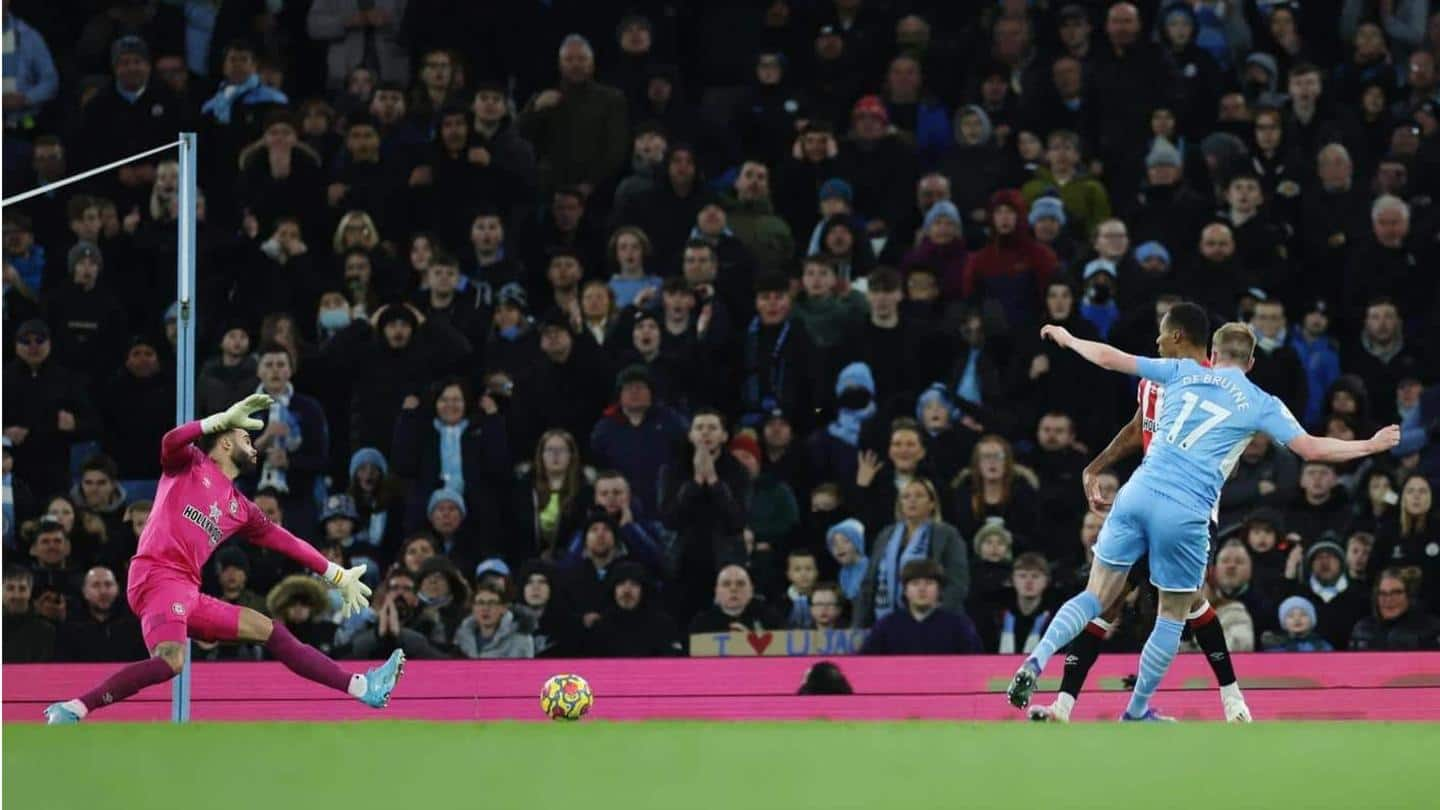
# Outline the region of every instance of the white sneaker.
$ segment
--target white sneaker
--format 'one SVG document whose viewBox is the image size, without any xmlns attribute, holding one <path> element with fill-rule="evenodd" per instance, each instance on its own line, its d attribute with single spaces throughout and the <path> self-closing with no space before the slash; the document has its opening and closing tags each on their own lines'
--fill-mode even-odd
<svg viewBox="0 0 1440 810">
<path fill-rule="evenodd" d="M 1052 704 L 1047 706 L 1037 705 L 1031 706 L 1028 711 L 1028 718 L 1034 722 L 1068 723 L 1075 700 L 1065 693 L 1060 693 Z"/>
<path fill-rule="evenodd" d="M 1226 722 L 1231 723 L 1253 723 L 1253 717 L 1236 683 L 1221 689 L 1222 701 Z"/>
</svg>

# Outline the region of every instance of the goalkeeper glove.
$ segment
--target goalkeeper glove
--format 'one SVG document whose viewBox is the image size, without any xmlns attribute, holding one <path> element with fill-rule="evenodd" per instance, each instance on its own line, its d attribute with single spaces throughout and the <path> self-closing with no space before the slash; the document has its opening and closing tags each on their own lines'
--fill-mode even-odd
<svg viewBox="0 0 1440 810">
<path fill-rule="evenodd" d="M 363 563 L 357 566 L 346 569 L 331 562 L 325 575 L 326 581 L 339 590 L 342 596 L 342 604 L 339 617 L 343 620 L 363 610 L 368 604 L 368 598 L 372 592 L 370 588 L 360 580 L 367 570 L 367 565 Z"/>
<path fill-rule="evenodd" d="M 237 428 L 242 428 L 248 431 L 262 430 L 264 423 L 258 419 L 250 418 L 251 413 L 269 409 L 275 402 L 269 395 L 257 393 L 247 397 L 224 411 L 205 417 L 202 421 L 202 431 L 207 435 Z"/>
</svg>

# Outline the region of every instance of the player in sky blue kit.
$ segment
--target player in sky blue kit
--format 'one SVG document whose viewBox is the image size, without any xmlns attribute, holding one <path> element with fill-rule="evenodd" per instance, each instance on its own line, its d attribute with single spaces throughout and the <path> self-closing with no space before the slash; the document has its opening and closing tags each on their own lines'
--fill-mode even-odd
<svg viewBox="0 0 1440 810">
<path fill-rule="evenodd" d="M 1224 483 L 1253 434 L 1263 432 L 1304 459 L 1339 463 L 1392 449 L 1399 441 L 1399 426 L 1385 427 L 1368 440 L 1347 441 L 1308 435 L 1280 400 L 1266 393 L 1245 377 L 1253 362 L 1256 339 L 1246 324 L 1228 323 L 1214 333 L 1210 369 L 1191 359 L 1157 359 L 1136 357 L 1102 343 L 1078 339 L 1061 327 L 1045 325 L 1040 334 L 1103 368 L 1141 377 L 1166 387 L 1156 436 L 1141 466 L 1120 491 L 1094 549 L 1095 560 L 1086 590 L 1060 608 L 1043 638 L 1015 675 L 1006 694 L 1012 704 L 1024 709 L 1050 656 L 1067 644 L 1122 591 L 1129 567 L 1148 552 L 1151 581 L 1161 592 L 1157 623 L 1143 650 L 1138 678 L 1123 720 L 1158 720 L 1148 704 L 1177 652 L 1187 613 L 1203 582 L 1209 556 L 1209 519 Z M 1160 334 L 1171 333 L 1168 314 Z"/>
</svg>

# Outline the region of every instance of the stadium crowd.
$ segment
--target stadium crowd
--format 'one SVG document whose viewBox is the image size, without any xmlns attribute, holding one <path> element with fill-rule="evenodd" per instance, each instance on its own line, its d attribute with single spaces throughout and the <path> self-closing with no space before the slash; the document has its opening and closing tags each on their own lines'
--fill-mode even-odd
<svg viewBox="0 0 1440 810">
<path fill-rule="evenodd" d="M 269 516 L 344 564 L 369 562 L 373 607 L 339 624 L 332 593 L 262 548 L 227 542 L 207 566 L 205 592 L 264 612 L 337 657 L 489 657 L 681 655 L 691 634 L 760 629 L 873 627 L 866 652 L 1030 652 L 1058 603 L 1083 586 L 1102 517 L 1087 510 L 1081 472 L 1135 412 L 1135 381 L 1098 371 L 1036 336 L 1045 322 L 1152 355 L 1160 317 L 1180 299 L 1252 326 L 1259 342 L 1252 376 L 1316 433 L 1352 439 L 1399 421 L 1405 437 L 1393 456 L 1338 466 L 1300 461 L 1257 435 L 1225 487 L 1207 591 L 1233 650 L 1440 649 L 1440 318 L 1440 205 L 1440 16 L 1423 0 L 988 1 L 910 0 L 561 0 L 497 3 L 447 0 L 13 0 L 4 3 L 4 180 L 10 195 L 199 132 L 197 418 L 261 389 L 276 399 L 256 440 L 262 464 L 243 484 Z M 126 567 L 153 502 L 161 435 L 174 424 L 178 166 L 164 154 L 4 209 L 4 661 L 131 660 L 146 654 L 124 598 Z M 1115 628 L 1115 649 L 1138 650 L 1153 620 L 1154 596 L 1137 590 Z M 201 658 L 258 659 L 262 648 L 197 641 Z M 1130 471 L 1092 470 L 1112 492 Z"/>
</svg>

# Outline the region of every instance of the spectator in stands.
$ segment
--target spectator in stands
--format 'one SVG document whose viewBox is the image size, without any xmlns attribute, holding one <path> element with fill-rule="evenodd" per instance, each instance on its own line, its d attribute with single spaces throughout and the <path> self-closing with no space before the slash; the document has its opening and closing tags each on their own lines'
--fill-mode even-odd
<svg viewBox="0 0 1440 810">
<path fill-rule="evenodd" d="M 950 487 L 953 492 L 951 513 L 962 535 L 972 535 L 989 517 L 1003 518 L 1007 528 L 1016 535 L 1016 545 L 1021 551 L 1031 547 L 1035 516 L 1036 493 L 1034 473 L 1017 465 L 1012 446 L 1001 436 L 991 434 L 985 436 L 977 443 L 971 457 L 969 467 L 953 480 Z"/>
<path fill-rule="evenodd" d="M 177 132 L 189 120 L 181 101 L 165 83 L 152 81 L 152 64 L 149 45 L 139 36 L 129 34 L 117 38 L 109 44 L 109 62 L 115 82 L 101 88 L 81 109 L 75 142 L 76 165 L 88 167 L 102 165 L 149 149 L 174 139 Z M 144 160 L 118 171 L 114 178 L 123 187 L 133 191 L 154 181 L 155 163 Z"/>
<path fill-rule="evenodd" d="M 916 478 L 929 477 L 935 472 L 927 461 L 927 453 L 920 425 L 908 418 L 902 417 L 892 421 L 887 448 L 888 465 L 873 451 L 866 449 L 859 453 L 855 472 L 852 478 L 840 479 L 846 482 L 846 497 L 851 509 L 866 526 L 884 526 L 894 521 L 898 516 L 899 498 L 905 486 Z"/>
<path fill-rule="evenodd" d="M 791 629 L 813 629 L 809 603 L 819 575 L 816 557 L 809 548 L 793 548 L 786 556 L 786 580 L 788 584 L 783 597 L 778 604 L 778 608 L 786 616 L 786 626 Z"/>
<path fill-rule="evenodd" d="M 849 181 L 855 190 L 855 210 L 869 219 L 889 224 L 890 212 L 904 212 L 920 170 L 914 147 L 892 125 L 884 101 L 876 95 L 864 95 L 856 101 L 850 112 L 851 135 L 842 142 L 838 160 L 840 176 Z M 938 140 L 934 134 L 927 134 L 927 141 L 919 146 L 923 150 L 931 150 L 949 141 L 948 131 L 944 140 Z"/>
<path fill-rule="evenodd" d="M 533 658 L 536 652 L 533 636 L 523 631 L 509 605 L 509 601 L 504 589 L 490 583 L 481 583 L 476 589 L 471 603 L 473 612 L 460 624 L 454 635 L 453 644 L 463 657 L 470 659 L 516 658 Z"/>
<path fill-rule="evenodd" d="M 964 218 L 965 234 L 969 234 L 988 220 L 987 199 L 1002 185 L 1007 161 L 1001 145 L 996 142 L 992 122 L 983 107 L 969 103 L 955 111 L 953 126 L 954 145 L 949 148 L 940 164 L 940 169 L 954 193 L 953 202 Z"/>
<path fill-rule="evenodd" d="M 893 121 L 896 128 L 913 139 L 918 156 L 926 163 L 933 164 L 952 141 L 950 116 L 942 103 L 926 94 L 924 86 L 924 74 L 921 62 L 913 55 L 902 53 L 890 61 L 886 76 L 883 97 L 888 120 Z"/>
<path fill-rule="evenodd" d="M 793 316 L 789 284 L 783 275 L 766 275 L 756 281 L 754 298 L 757 315 L 750 325 L 744 340 L 741 403 L 744 423 L 752 423 L 771 410 L 778 408 L 789 414 L 808 414 L 820 398 L 815 386 L 818 353 L 806 329 Z"/>
<path fill-rule="evenodd" d="M 1395 517 L 1382 523 L 1377 533 L 1376 546 L 1370 555 L 1369 568 L 1374 571 L 1386 566 L 1399 568 L 1406 571 L 1418 570 L 1420 586 L 1415 591 L 1416 607 L 1430 613 L 1440 612 L 1440 515 L 1435 509 L 1432 486 L 1423 474 L 1411 473 L 1404 480 L 1400 493 L 1400 507 Z"/>
<path fill-rule="evenodd" d="M 267 425 L 254 442 L 261 455 L 258 488 L 273 488 L 282 495 L 286 513 L 294 529 L 307 534 L 314 521 L 316 479 L 328 464 L 329 444 L 329 428 L 322 407 L 314 398 L 296 391 L 292 381 L 296 361 L 289 351 L 276 343 L 261 347 L 257 372 L 260 383 L 256 390 L 272 397 L 275 401 L 263 420 Z"/>
<path fill-rule="evenodd" d="M 70 492 L 72 499 L 86 511 L 96 515 L 104 522 L 106 536 L 117 536 L 122 528 L 123 514 L 127 504 L 127 494 L 120 482 L 118 468 L 114 460 L 102 454 L 97 454 L 87 459 L 81 464 L 79 479 Z"/>
<path fill-rule="evenodd" d="M 1418 373 L 1420 364 L 1418 353 L 1407 345 L 1404 333 L 1404 324 L 1395 301 L 1387 298 L 1375 298 L 1365 306 L 1362 331 L 1357 338 L 1346 343 L 1341 353 L 1341 367 L 1347 375 L 1357 375 L 1364 383 L 1364 389 L 1372 394 L 1371 408 L 1359 415 L 1385 423 L 1393 422 L 1396 416 L 1395 406 L 1388 393 L 1396 390 L 1398 382 L 1404 377 Z"/>
<path fill-rule="evenodd" d="M 69 369 L 50 359 L 52 347 L 50 327 L 38 319 L 21 324 L 16 333 L 16 358 L 5 366 L 4 393 L 5 435 L 12 442 L 17 464 L 24 470 L 28 483 L 40 492 L 58 492 L 68 489 L 70 443 L 84 440 L 99 428 L 91 397 L 85 392 L 83 379 Z"/>
<path fill-rule="evenodd" d="M 48 515 L 41 517 L 34 529 L 29 548 L 32 570 L 37 576 L 58 583 L 61 590 L 69 596 L 78 592 L 81 576 L 80 562 L 76 557 L 70 535 L 56 518 Z"/>
<path fill-rule="evenodd" d="M 125 430 L 106 436 L 105 444 L 115 458 L 118 477 L 133 479 L 159 478 L 160 471 L 154 448 L 174 422 L 169 413 L 175 399 L 174 375 L 163 372 L 156 340 L 142 336 L 131 338 L 122 369 L 110 374 L 102 400 L 102 421 L 108 425 L 125 425 Z"/>
<path fill-rule="evenodd" d="M 407 525 L 417 524 L 424 495 L 438 488 L 462 494 L 472 526 L 491 528 L 500 516 L 500 501 L 495 490 L 509 481 L 512 460 L 504 420 L 493 397 L 486 395 L 478 398 L 478 408 L 473 408 L 468 386 L 459 378 L 450 377 L 432 387 L 428 407 L 422 409 L 417 397 L 408 397 L 395 427 L 392 457 L 397 473 L 417 483 L 409 503 Z"/>
<path fill-rule="evenodd" d="M 875 623 L 861 650 L 861 654 L 939 654 L 978 653 L 983 651 L 982 643 L 973 623 L 963 613 L 941 606 L 942 584 L 946 582 L 945 572 L 939 564 L 926 557 L 906 562 L 901 574 L 905 598 L 904 609 L 896 609 Z"/>
<path fill-rule="evenodd" d="M 878 412 L 875 382 L 870 368 L 862 363 L 851 363 L 840 371 L 834 387 L 836 419 L 827 426 L 814 432 L 807 441 L 810 466 L 815 475 L 824 480 L 849 481 L 855 478 L 857 451 L 861 446 L 862 435 L 874 431 L 866 427 Z"/>
<path fill-rule="evenodd" d="M 795 251 L 794 239 L 789 225 L 773 212 L 768 167 L 756 161 L 747 161 L 741 165 L 733 185 L 734 196 L 723 198 L 728 223 L 734 234 L 754 256 L 760 272 L 777 272 L 785 270 Z"/>
<path fill-rule="evenodd" d="M 720 568 L 715 578 L 713 604 L 695 615 L 689 625 L 689 635 L 699 634 L 737 632 L 745 633 L 784 628 L 784 619 L 775 613 L 755 592 L 749 572 L 739 564 L 729 564 Z"/>
<path fill-rule="evenodd" d="M 730 436 L 723 418 L 715 409 L 699 409 L 692 418 L 687 442 L 676 446 L 675 454 L 660 473 L 661 520 L 676 534 L 677 576 L 691 616 L 706 604 L 705 589 L 713 574 L 727 564 L 744 562 L 748 555 L 744 534 L 752 494 L 748 472 L 725 449 Z"/>
<path fill-rule="evenodd" d="M 1300 592 L 1318 611 L 1317 617 L 1312 620 L 1312 624 L 1318 623 L 1320 634 L 1336 649 L 1346 649 L 1349 634 L 1355 623 L 1365 616 L 1369 609 L 1364 579 L 1352 580 L 1346 570 L 1346 550 L 1337 542 L 1338 534 L 1328 531 L 1306 548 L 1300 579 Z M 1282 604 L 1281 617 L 1283 626 L 1285 610 Z"/>
<path fill-rule="evenodd" d="M 812 629 L 825 633 L 833 631 L 842 631 L 849 627 L 848 602 L 837 582 L 821 582 L 816 584 L 812 592 L 810 602 L 810 620 Z"/>
<path fill-rule="evenodd" d="M 1213 571 L 1213 582 L 1207 583 L 1205 596 L 1215 608 L 1225 630 L 1227 644 L 1232 651 L 1254 651 L 1257 622 L 1276 618 L 1278 600 L 1252 587 L 1253 568 L 1250 554 L 1244 541 L 1234 537 L 1224 542 L 1216 556 Z"/>
<path fill-rule="evenodd" d="M 563 580 L 561 586 L 566 602 L 580 618 L 585 628 L 589 629 L 600 619 L 602 610 L 610 598 L 606 591 L 605 580 L 608 570 L 620 559 L 629 559 L 657 573 L 662 569 L 661 550 L 654 540 L 632 523 L 630 531 L 622 532 L 616 517 L 599 507 L 591 510 L 582 523 L 580 547 L 572 549 L 557 566 Z"/>
<path fill-rule="evenodd" d="M 849 282 L 842 280 L 835 259 L 827 256 L 810 256 L 803 261 L 801 293 L 794 304 L 795 317 L 802 322 L 818 348 L 824 350 L 831 349 L 856 331 L 867 315 L 866 299 L 858 290 L 849 289 Z M 848 226 L 836 222 L 836 229 L 827 229 L 827 234 L 841 232 L 849 234 Z M 855 268 L 846 268 L 855 273 Z"/>
<path fill-rule="evenodd" d="M 471 599 L 471 590 L 465 577 L 448 558 L 436 556 L 423 563 L 419 572 L 417 590 L 422 611 L 435 626 L 435 633 L 445 639 L 438 644 L 448 652 L 452 649 L 451 641 L 469 611 Z M 484 562 L 477 569 L 477 584 L 486 583 L 486 578 L 478 572 L 486 567 Z M 503 584 L 500 590 L 509 591 Z M 508 568 L 504 573 L 508 581 Z"/>
<path fill-rule="evenodd" d="M 1334 646 L 1319 633 L 1319 620 L 1315 607 L 1304 596 L 1292 596 L 1283 601 L 1279 608 L 1279 619 L 1284 634 L 1268 632 L 1263 636 L 1263 649 L 1267 652 L 1322 652 L 1335 650 Z"/>
<path fill-rule="evenodd" d="M 567 551 L 567 541 L 577 529 L 589 496 L 588 487 L 583 478 L 580 451 L 574 437 L 564 430 L 552 429 L 544 433 L 537 444 L 531 469 L 519 477 L 510 508 L 512 541 L 507 556 L 519 560 L 537 557 L 553 561 L 563 558 Z"/>
<path fill-rule="evenodd" d="M 984 641 L 984 650 L 1007 654 L 1032 651 L 1039 641 L 1049 620 L 1053 616 L 1054 596 L 1049 589 L 1051 581 L 1049 565 L 1042 555 L 1032 552 L 1018 555 L 1011 568 L 1010 583 L 1013 595 L 1009 602 L 980 619 L 980 634 Z"/>
<path fill-rule="evenodd" d="M 1296 414 L 1307 426 L 1317 425 L 1324 414 L 1326 393 L 1340 376 L 1339 352 L 1334 339 L 1328 333 L 1330 321 L 1330 311 L 1327 302 L 1322 299 L 1317 299 L 1306 305 L 1299 329 L 1289 331 L 1289 345 L 1295 352 L 1304 370 L 1306 377 L 1306 406 L 1303 413 Z"/>
<path fill-rule="evenodd" d="M 927 480 L 918 478 L 905 485 L 899 496 L 899 519 L 876 532 L 870 563 L 855 608 L 856 627 L 866 627 L 905 606 L 900 572 L 910 560 L 929 559 L 941 564 L 945 572 L 943 605 L 950 610 L 962 613 L 969 588 L 968 556 L 963 539 L 953 526 L 941 520 L 938 496 L 933 485 Z"/>
<path fill-rule="evenodd" d="M 3 630 L 4 647 L 3 660 L 4 664 L 23 663 L 40 663 L 50 661 L 54 655 L 56 636 L 56 626 L 34 612 L 30 601 L 35 578 L 27 568 L 7 564 L 3 578 L 4 589 L 3 600 L 4 625 Z"/>
<path fill-rule="evenodd" d="M 18 545 L 17 518 L 24 519 L 32 515 L 35 509 L 35 498 L 28 485 L 14 475 L 14 460 L 11 441 L 7 435 L 3 440 L 3 519 L 3 547 L 12 552 Z"/>
<path fill-rule="evenodd" d="M 296 639 L 317 649 L 329 656 L 332 652 L 338 627 L 326 617 L 332 612 L 325 586 L 313 576 L 293 575 L 284 579 L 272 588 L 266 596 L 267 613 L 273 620 L 284 624 Z"/>
<path fill-rule="evenodd" d="M 1000 305 L 1010 329 L 1022 334 L 1039 320 L 1039 308 L 1036 304 L 1057 267 L 1058 261 L 1051 250 L 1035 241 L 1026 220 L 1026 206 L 1020 192 L 1009 189 L 995 192 L 990 199 L 988 220 L 991 228 L 991 241 L 981 250 L 969 255 L 960 288 L 948 287 L 943 291 L 947 300 L 962 298 L 968 301 L 990 298 Z"/>
<path fill-rule="evenodd" d="M 684 434 L 684 426 L 680 416 L 664 405 L 655 403 L 650 375 L 643 367 L 631 366 L 621 371 L 616 380 L 618 402 L 605 409 L 604 414 L 595 425 L 590 437 L 591 461 L 596 467 L 619 469 L 631 485 L 631 490 L 642 505 L 644 514 L 659 514 L 659 469 L 669 461 L 672 450 Z"/>
<path fill-rule="evenodd" d="M 371 659 L 384 656 L 397 647 L 403 649 L 407 657 L 419 659 L 446 658 L 443 648 L 450 640 L 437 635 L 438 625 L 421 608 L 414 575 L 402 568 L 392 567 L 372 603 L 372 607 L 342 627 L 336 638 L 337 649 L 348 646 L 351 658 Z"/>
<path fill-rule="evenodd" d="M 520 135 L 511 112 L 504 85 L 500 82 L 483 80 L 475 83 L 474 95 L 470 109 L 472 113 L 470 142 L 472 146 L 484 150 L 490 165 L 506 178 L 507 185 L 516 196 L 517 204 L 513 214 L 528 211 L 537 191 L 537 163 L 534 145 Z"/>
<path fill-rule="evenodd" d="M 248 328 L 238 323 L 234 323 L 227 326 L 222 333 L 219 343 L 219 353 L 208 358 L 201 367 L 199 384 L 197 388 L 197 409 L 209 412 L 216 408 L 224 407 L 221 403 L 237 401 L 247 393 L 252 391 L 257 374 L 258 358 L 251 351 L 251 338 Z"/>
<path fill-rule="evenodd" d="M 659 657 L 680 655 L 683 649 L 674 623 L 652 599 L 653 580 L 642 566 L 627 561 L 615 565 L 606 577 L 605 585 L 610 597 L 599 621 L 591 627 L 584 641 L 584 647 L 588 655 L 608 657 Z"/>
<path fill-rule="evenodd" d="M 1250 325 L 1257 338 L 1256 352 L 1253 365 L 1248 375 L 1252 381 L 1264 391 L 1280 398 L 1294 414 L 1306 414 L 1309 391 L 1307 376 L 1297 353 L 1287 342 L 1287 325 L 1284 301 L 1273 297 L 1256 302 Z"/>
<path fill-rule="evenodd" d="M 80 241 L 70 249 L 67 260 L 68 282 L 50 295 L 50 321 L 58 338 L 55 343 L 57 359 L 94 380 L 107 376 L 121 356 L 117 348 L 123 344 L 126 316 L 121 302 L 111 290 L 111 285 L 99 285 L 103 261 L 99 248 L 92 243 Z"/>
<path fill-rule="evenodd" d="M 903 257 L 902 266 L 906 268 L 922 265 L 933 269 L 941 279 L 942 288 L 955 289 L 963 285 L 964 273 L 969 253 L 962 234 L 962 223 L 958 209 L 951 201 L 941 200 L 932 205 L 925 214 L 922 230 L 923 235 L 916 246 Z"/>
<path fill-rule="evenodd" d="M 1395 196 L 1386 194 L 1376 198 L 1370 209 L 1371 234 L 1359 242 L 1350 253 L 1344 276 L 1344 296 L 1349 305 L 1347 316 L 1353 323 L 1368 319 L 1368 304 L 1379 298 L 1387 298 L 1402 305 L 1401 316 L 1419 316 L 1432 297 L 1433 285 L 1416 275 L 1417 255 L 1410 246 L 1411 210 L 1407 203 Z"/>
<path fill-rule="evenodd" d="M 566 37 L 558 52 L 560 86 L 541 91 L 533 97 L 519 117 L 518 127 L 522 135 L 535 144 L 538 155 L 542 188 L 551 189 L 566 185 L 580 186 L 586 195 L 615 178 L 623 168 L 630 142 L 625 100 L 621 90 L 595 81 L 594 53 L 588 41 L 577 33 Z"/>
<path fill-rule="evenodd" d="M 516 581 L 521 587 L 521 598 L 510 607 L 522 631 L 532 635 L 536 657 L 562 657 L 574 654 L 578 643 L 580 626 L 576 618 L 557 603 L 561 596 L 554 564 L 539 560 L 531 560 L 521 567 Z"/>
<path fill-rule="evenodd" d="M 361 65 L 376 69 L 383 80 L 404 84 L 408 81 L 410 64 L 402 39 L 401 26 L 407 4 L 404 0 L 325 0 L 310 6 L 306 19 L 306 30 L 309 36 L 325 44 L 328 85 L 334 87 L 343 84 L 350 71 Z"/>
<path fill-rule="evenodd" d="M 681 256 L 688 235 L 703 207 L 713 200 L 713 196 L 701 181 L 697 168 L 695 148 L 686 144 L 671 143 L 665 157 L 663 178 L 658 178 L 654 188 L 617 207 L 615 216 L 618 221 L 639 226 L 651 239 L 660 267 L 670 267 Z"/>
<path fill-rule="evenodd" d="M 1349 650 L 1415 651 L 1440 649 L 1440 619 L 1425 612 L 1416 599 L 1415 587 L 1398 568 L 1385 568 L 1378 577 L 1374 588 L 1373 614 L 1358 621 L 1351 634 Z"/>
<path fill-rule="evenodd" d="M 1037 198 L 1051 191 L 1062 200 L 1066 212 L 1073 221 L 1075 232 L 1091 236 L 1098 224 L 1111 216 L 1111 204 L 1104 186 L 1081 171 L 1082 157 L 1080 138 L 1075 132 L 1061 129 L 1050 132 L 1047 138 L 1046 167 L 1039 170 L 1033 179 L 1026 183 L 1022 190 L 1027 205 L 1033 204 Z"/>
<path fill-rule="evenodd" d="M 4 38 L 12 45 L 7 48 L 4 71 L 7 78 L 4 107 L 4 125 L 9 137 L 19 141 L 37 128 L 38 122 L 46 107 L 57 98 L 60 87 L 60 79 L 45 39 L 39 31 L 13 13 L 7 5 L 3 13 Z M 23 161 L 28 155 L 28 150 L 16 150 L 6 149 L 6 163 L 17 158 Z"/>
<path fill-rule="evenodd" d="M 894 403 L 906 401 L 934 380 L 943 376 L 951 362 L 947 349 L 914 317 L 904 311 L 901 304 L 904 298 L 900 274 L 893 268 L 879 267 L 868 276 L 865 296 L 869 312 L 865 322 L 845 335 L 832 354 L 836 363 L 861 362 L 871 369 L 875 381 L 874 394 L 877 403 L 888 408 Z"/>
<path fill-rule="evenodd" d="M 1231 525 L 1245 514 L 1258 507 L 1283 508 L 1292 502 L 1298 490 L 1299 462 L 1291 453 L 1280 451 L 1265 434 L 1256 434 L 1244 450 L 1233 474 L 1222 489 L 1220 520 L 1222 525 Z"/>
<path fill-rule="evenodd" d="M 747 428 L 738 432 L 728 445 L 728 452 L 746 471 L 751 486 L 751 496 L 747 518 L 747 528 L 753 538 L 752 559 L 764 568 L 775 553 L 793 545 L 794 534 L 800 525 L 799 506 L 792 488 L 772 472 L 761 469 L 761 452 L 759 442 L 753 430 Z"/>
</svg>

